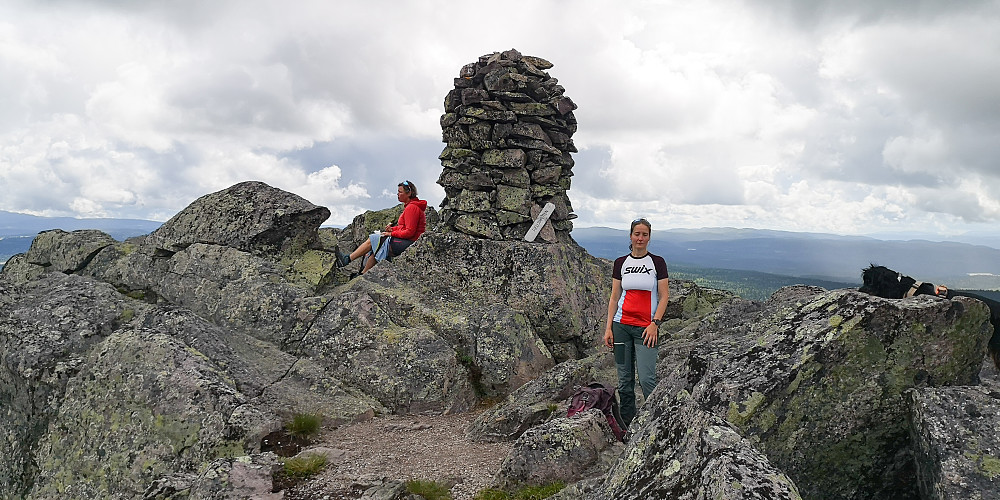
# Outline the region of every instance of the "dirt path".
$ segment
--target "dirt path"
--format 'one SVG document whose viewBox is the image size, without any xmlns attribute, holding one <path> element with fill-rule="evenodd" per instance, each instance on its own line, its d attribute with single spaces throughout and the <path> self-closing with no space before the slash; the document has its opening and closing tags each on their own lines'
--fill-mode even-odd
<svg viewBox="0 0 1000 500">
<path fill-rule="evenodd" d="M 465 435 L 465 427 L 477 416 L 473 412 L 454 415 L 432 416 L 384 416 L 369 421 L 324 430 L 313 447 L 325 447 L 330 460 L 324 471 L 311 480 L 286 490 L 285 498 L 293 500 L 318 499 L 357 499 L 367 488 L 388 480 L 434 480 L 454 485 L 451 490 L 455 500 L 469 500 L 478 491 L 488 486 L 492 478 L 511 449 L 511 443 L 472 443 Z"/>
</svg>

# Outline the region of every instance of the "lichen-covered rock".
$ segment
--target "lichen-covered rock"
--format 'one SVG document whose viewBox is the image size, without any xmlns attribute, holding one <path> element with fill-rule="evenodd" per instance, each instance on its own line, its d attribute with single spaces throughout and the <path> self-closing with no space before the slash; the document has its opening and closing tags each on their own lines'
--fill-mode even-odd
<svg viewBox="0 0 1000 500">
<path fill-rule="evenodd" d="M 303 249 L 316 241 L 318 228 L 331 214 L 327 208 L 315 205 L 298 196 L 253 180 L 237 184 L 221 191 L 206 195 L 196 200 L 149 235 L 145 242 L 163 254 L 169 255 L 196 243 L 204 243 L 225 246 L 252 253 L 271 253 L 290 248 Z"/>
<path fill-rule="evenodd" d="M 1000 498 L 1000 404 L 1000 385 L 988 383 L 980 386 L 966 387 L 923 388 L 910 391 L 912 425 L 911 432 L 921 499 L 956 499 L 983 500 Z"/>
<path fill-rule="evenodd" d="M 617 376 L 612 358 L 604 352 L 581 360 L 569 360 L 559 364 L 511 393 L 502 401 L 483 412 L 468 426 L 466 433 L 472 441 L 485 442 L 512 441 L 518 439 L 525 431 L 550 419 L 554 412 L 561 408 L 565 411 L 565 402 L 577 388 L 595 381 L 602 381 L 613 387 Z"/>
<path fill-rule="evenodd" d="M 916 387 L 957 385 L 975 382 L 990 329 L 988 311 L 982 303 L 965 299 L 948 300 L 926 297 L 901 300 L 882 299 L 851 290 L 822 291 L 799 288 L 781 291 L 766 303 L 732 303 L 707 318 L 693 336 L 698 339 L 668 366 L 660 366 L 661 384 L 645 407 L 654 409 L 681 390 L 687 390 L 703 409 L 730 422 L 742 435 L 751 436 L 771 462 L 789 474 L 807 498 L 885 498 L 887 494 L 909 499 L 916 495 L 912 461 L 906 451 L 908 447 L 906 390 Z"/>
<path fill-rule="evenodd" d="M 235 427 L 228 417 L 250 401 L 219 376 L 217 368 L 195 351 L 186 349 L 175 339 L 158 333 L 124 330 L 110 335 L 81 362 L 79 371 L 68 381 L 47 433 L 38 440 L 33 456 L 39 470 L 28 498 L 134 498 L 140 495 L 147 484 L 159 476 L 179 470 L 197 469 L 203 463 L 222 456 L 243 455 L 253 435 L 251 430 Z"/>
<path fill-rule="evenodd" d="M 380 228 L 398 217 L 398 206 L 386 211 L 366 213 L 349 228 L 322 238 L 313 226 L 242 228 L 242 215 L 206 227 L 217 234 L 165 250 L 162 241 L 179 224 L 167 223 L 154 234 L 104 246 L 75 272 L 108 282 L 133 299 L 185 308 L 217 325 L 246 334 L 299 357 L 312 357 L 347 385 L 377 398 L 376 406 L 396 411 L 467 409 L 478 397 L 504 395 L 560 360 L 575 357 L 589 348 L 604 311 L 606 292 L 592 283 L 606 280 L 608 262 L 592 258 L 576 245 L 561 245 L 546 249 L 523 242 L 477 246 L 478 257 L 455 245 L 470 245 L 475 239 L 457 233 L 448 238 L 431 232 L 394 262 L 382 263 L 362 279 L 336 289 L 337 284 L 348 282 L 344 271 L 333 266 L 332 249 L 320 246 L 367 234 L 373 223 Z M 177 221 L 200 221 L 245 198 L 260 206 L 241 208 L 251 214 L 280 213 L 297 201 L 295 195 L 281 196 L 262 183 L 244 183 L 200 199 L 175 217 Z M 290 241 L 315 241 L 316 248 L 295 248 L 271 255 L 248 243 L 257 232 L 289 234 Z M 16 264 L 8 270 L 28 280 L 53 270 L 32 264 Z M 48 248 L 70 245 L 71 233 L 54 233 Z M 376 322 L 369 315 L 381 311 L 390 312 Z M 371 341 L 363 346 L 350 339 L 359 336 Z"/>
<path fill-rule="evenodd" d="M 501 465 L 494 482 L 502 489 L 522 484 L 543 485 L 559 481 L 569 482 L 603 473 L 611 464 L 623 447 L 615 438 L 605 416 L 600 410 L 593 409 L 572 417 L 560 417 L 528 430 L 515 442 L 511 451 Z"/>
<path fill-rule="evenodd" d="M 451 336 L 451 342 L 464 347 L 470 346 L 465 318 L 477 318 L 484 308 L 498 304 L 525 315 L 535 333 L 545 344 L 556 362 L 583 357 L 592 353 L 603 330 L 610 284 L 611 262 L 591 256 L 577 244 L 539 245 L 518 241 L 490 241 L 455 232 L 439 233 L 427 232 L 398 258 L 389 263 L 381 263 L 363 278 L 391 291 L 396 298 L 420 305 L 412 311 L 433 323 L 457 321 L 462 329 L 440 328 L 443 336 Z"/>
<path fill-rule="evenodd" d="M 0 498 L 21 498 L 27 493 L 38 470 L 33 454 L 38 442 L 44 437 L 55 412 L 53 402 L 58 400 L 65 388 L 66 382 L 79 368 L 85 357 L 86 351 L 115 330 L 126 307 L 112 287 L 79 286 L 83 280 L 56 273 L 62 279 L 50 286 L 28 285 L 25 291 L 0 279 L 0 298 L 4 306 L 0 317 L 0 405 L 4 410 L 0 415 L 0 426 L 4 437 L 0 442 Z M 94 301 L 104 302 L 103 307 L 92 308 Z"/>
<path fill-rule="evenodd" d="M 280 346 L 300 337 L 326 301 L 313 292 L 323 286 L 334 268 L 332 252 L 319 257 L 315 265 L 326 269 L 304 270 L 304 256 L 318 252 L 310 249 L 294 257 L 267 259 L 247 252 L 224 246 L 196 243 L 174 253 L 168 258 L 157 258 L 143 251 L 144 243 L 129 241 L 108 246 L 98 253 L 88 266 L 77 272 L 107 282 L 133 297 L 152 302 L 168 303 L 188 308 L 202 317 L 220 325 L 239 330 Z"/>
<path fill-rule="evenodd" d="M 11 284 L 22 284 L 32 281 L 36 279 L 46 272 L 45 268 L 39 265 L 29 263 L 24 254 L 16 254 L 6 261 L 6 262 L 0 270 L 0 276 L 6 281 Z"/>
<path fill-rule="evenodd" d="M 360 498 L 362 500 L 416 500 L 423 499 L 423 497 L 408 492 L 405 481 L 397 480 L 388 480 L 366 489 Z"/>
<path fill-rule="evenodd" d="M 321 414 L 332 424 L 370 418 L 376 413 L 386 413 L 385 407 L 356 387 L 347 384 L 328 371 L 326 367 L 311 359 L 299 357 L 284 351 L 277 346 L 249 335 L 208 322 L 186 309 L 173 307 L 146 307 L 142 304 L 134 304 L 136 312 L 132 321 L 145 330 L 161 332 L 183 341 L 186 346 L 194 349 L 223 368 L 226 376 L 241 393 L 256 395 L 255 401 L 288 419 L 295 413 Z"/>
<path fill-rule="evenodd" d="M 110 285 L 82 276 L 46 273 L 30 283 L 14 284 L 0 279 L 0 401 L 4 409 L 0 422 L 5 438 L 0 441 L 0 496 L 7 498 L 136 498 L 157 478 L 199 468 L 218 458 L 241 456 L 260 448 L 261 437 L 276 429 L 296 411 L 321 413 L 334 421 L 349 421 L 385 411 L 374 399 L 336 380 L 308 360 L 301 360 L 253 337 L 208 323 L 185 309 L 154 305 L 122 295 Z"/>
<path fill-rule="evenodd" d="M 727 422 L 700 409 L 688 393 L 666 394 L 659 389 L 654 393 L 661 396 L 657 405 L 640 414 L 633 426 L 636 430 L 624 451 L 622 457 L 598 483 L 591 482 L 587 488 L 574 488 L 552 498 L 564 500 L 575 497 L 569 495 L 572 491 L 579 499 L 592 500 L 612 498 L 619 500 L 640 500 L 656 498 L 684 500 L 689 499 L 748 499 L 771 500 L 801 498 L 794 483 Z"/>
<path fill-rule="evenodd" d="M 243 499 L 266 500 L 279 500 L 285 497 L 282 492 L 274 492 L 274 476 L 280 470 L 281 465 L 276 455 L 270 452 L 232 458 L 216 459 L 196 473 L 180 473 L 160 478 L 153 482 L 144 492 L 142 498 L 146 500 L 167 500 L 183 498 L 189 500 L 239 500 Z"/>
<path fill-rule="evenodd" d="M 352 386 L 361 388 L 391 411 L 399 413 L 429 411 L 465 411 L 474 404 L 476 397 L 467 369 L 461 364 L 453 345 L 411 316 L 409 309 L 411 305 L 403 301 L 396 301 L 390 290 L 378 288 L 363 280 L 353 282 L 353 289 L 333 297 L 309 328 L 308 332 L 296 345 L 296 350 L 326 367 L 333 376 Z"/>
<path fill-rule="evenodd" d="M 554 365 L 553 356 L 528 312 L 510 305 L 502 290 L 482 290 L 479 283 L 468 282 L 465 290 L 447 289 L 437 278 L 449 271 L 438 266 L 450 265 L 453 271 L 461 262 L 422 262 L 417 258 L 423 245 L 434 244 L 436 235 L 425 235 L 399 258 L 382 263 L 329 299 L 303 336 L 289 348 L 323 364 L 340 379 L 365 390 L 394 412 L 433 411 L 461 411 L 469 408 L 479 397 L 503 395 Z M 541 296 L 529 298 L 529 305 L 549 298 Z M 567 293 L 557 289 L 548 293 Z"/>
<path fill-rule="evenodd" d="M 116 242 L 110 235 L 96 230 L 80 230 L 69 232 L 58 230 L 40 232 L 34 239 L 30 248 L 25 256 L 27 262 L 47 268 L 48 270 L 69 273 L 80 270 L 102 249 Z"/>
<path fill-rule="evenodd" d="M 188 308 L 214 323 L 248 332 L 259 338 L 280 346 L 289 342 L 289 337 L 297 331 L 302 333 L 315 313 L 309 313 L 322 307 L 323 300 L 309 297 L 308 288 L 294 286 L 284 279 L 283 270 L 273 262 L 257 258 L 247 252 L 216 245 L 194 244 L 175 254 L 167 261 L 166 270 L 159 282 L 150 286 L 158 296 L 172 304 Z"/>
<path fill-rule="evenodd" d="M 469 360 L 476 370 L 476 376 L 481 392 L 489 394 L 506 394 L 526 383 L 554 365 L 553 357 L 544 343 L 535 333 L 532 325 L 523 313 L 500 305 L 493 305 L 485 307 L 469 318 L 472 356 Z"/>
<path fill-rule="evenodd" d="M 54 272 L 21 288 L 3 286 L 11 299 L 0 318 L 0 398 L 5 409 L 0 425 L 5 431 L 2 454 L 3 496 L 8 497 L 99 497 L 112 498 L 108 492 L 120 489 L 125 499 L 164 467 L 173 467 L 228 448 L 233 439 L 241 449 L 247 432 L 233 432 L 226 420 L 241 402 L 239 396 L 195 355 L 174 344 L 173 338 L 134 329 L 129 302 L 110 286 Z"/>
<path fill-rule="evenodd" d="M 988 356 L 985 360 L 979 373 L 979 378 L 984 384 L 989 383 L 996 385 L 1000 385 L 1000 371 L 992 363 Z"/>
</svg>

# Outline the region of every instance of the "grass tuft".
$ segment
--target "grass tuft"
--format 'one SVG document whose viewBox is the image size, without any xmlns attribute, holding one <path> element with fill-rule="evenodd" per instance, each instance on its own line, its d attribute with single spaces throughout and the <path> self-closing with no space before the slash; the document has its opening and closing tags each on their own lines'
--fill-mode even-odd
<svg viewBox="0 0 1000 500">
<path fill-rule="evenodd" d="M 292 422 L 286 423 L 286 430 L 295 437 L 307 439 L 313 437 L 319 432 L 322 420 L 321 415 L 309 414 L 296 414 L 293 418 Z"/>
<path fill-rule="evenodd" d="M 411 480 L 406 482 L 407 491 L 412 494 L 416 494 L 421 496 L 428 500 L 452 500 L 452 496 L 448 487 L 441 483 L 429 480 Z"/>
<path fill-rule="evenodd" d="M 298 479 L 310 477 L 320 472 L 327 465 L 327 456 L 319 454 L 308 454 L 301 457 L 291 458 L 284 461 L 283 465 L 284 475 L 289 478 L 293 478 Z"/>
<path fill-rule="evenodd" d="M 543 500 L 561 491 L 566 485 L 561 482 L 557 482 L 546 485 L 538 486 L 525 486 L 511 492 L 490 488 L 482 490 L 476 493 L 473 500 Z"/>
</svg>

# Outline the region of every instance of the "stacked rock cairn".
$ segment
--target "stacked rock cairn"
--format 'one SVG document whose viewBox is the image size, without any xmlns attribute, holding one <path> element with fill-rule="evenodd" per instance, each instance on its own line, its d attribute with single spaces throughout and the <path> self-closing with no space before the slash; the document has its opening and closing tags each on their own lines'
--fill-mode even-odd
<svg viewBox="0 0 1000 500">
<path fill-rule="evenodd" d="M 525 56 L 514 49 L 481 56 L 477 62 L 463 66 L 444 102 L 445 113 L 441 119 L 445 147 L 439 158 L 444 168 L 438 180 L 447 195 L 441 205 L 441 222 L 448 228 L 471 235 L 496 240 L 518 240 L 523 238 L 544 206 L 551 202 L 556 208 L 535 240 L 551 243 L 571 241 L 572 219 L 576 218 L 568 197 L 574 162 L 570 154 L 577 151 L 571 137 L 578 127 L 573 111 L 577 106 L 564 93 L 564 88 L 546 72 L 554 64 L 537 57 Z"/>
</svg>

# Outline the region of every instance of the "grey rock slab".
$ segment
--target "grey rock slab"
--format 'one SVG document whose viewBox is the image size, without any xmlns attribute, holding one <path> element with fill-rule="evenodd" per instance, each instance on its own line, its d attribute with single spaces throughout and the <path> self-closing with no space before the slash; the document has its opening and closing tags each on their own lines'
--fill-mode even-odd
<svg viewBox="0 0 1000 500">
<path fill-rule="evenodd" d="M 149 235 L 145 243 L 167 253 L 177 252 L 195 243 L 204 243 L 227 246 L 240 250 L 256 253 L 270 253 L 291 247 L 305 247 L 315 242 L 317 229 L 331 215 L 327 208 L 315 205 L 301 197 L 256 181 L 240 183 L 220 191 L 200 197 Z"/>
<path fill-rule="evenodd" d="M 911 433 L 917 470 L 917 476 L 921 497 L 931 499 L 946 499 L 959 498 L 973 500 L 1000 499 L 1000 384 L 986 383 L 980 386 L 921 388 L 910 392 L 912 428 Z"/>
</svg>

